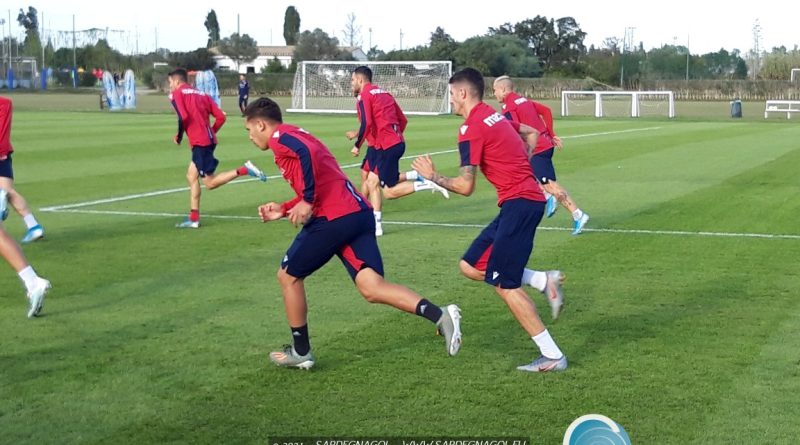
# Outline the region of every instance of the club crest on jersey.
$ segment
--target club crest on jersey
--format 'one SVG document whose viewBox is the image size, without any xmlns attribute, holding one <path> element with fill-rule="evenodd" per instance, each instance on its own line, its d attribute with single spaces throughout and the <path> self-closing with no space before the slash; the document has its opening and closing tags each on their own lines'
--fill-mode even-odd
<svg viewBox="0 0 800 445">
<path fill-rule="evenodd" d="M 466 125 L 462 125 L 460 128 L 460 132 L 463 136 L 467 132 L 468 126 Z"/>
</svg>

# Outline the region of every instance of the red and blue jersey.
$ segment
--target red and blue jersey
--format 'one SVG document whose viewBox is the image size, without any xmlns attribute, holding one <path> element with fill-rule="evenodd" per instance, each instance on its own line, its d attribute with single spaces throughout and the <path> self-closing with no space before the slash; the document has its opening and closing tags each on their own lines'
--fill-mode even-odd
<svg viewBox="0 0 800 445">
<path fill-rule="evenodd" d="M 553 138 L 554 136 L 552 112 L 548 107 L 542 104 L 528 99 L 511 91 L 505 98 L 503 102 L 502 110 L 506 118 L 532 127 L 540 133 L 533 153 L 536 154 L 546 151 L 554 146 Z"/>
<path fill-rule="evenodd" d="M 375 85 L 367 83 L 363 88 L 357 99 L 356 106 L 360 123 L 359 132 L 354 145 L 360 148 L 366 138 L 368 146 L 379 150 L 388 149 L 404 141 L 403 133 L 407 125 L 407 118 L 391 94 Z"/>
<path fill-rule="evenodd" d="M 13 148 L 10 142 L 11 127 L 13 108 L 12 101 L 9 99 L 4 97 L 0 97 L 0 160 L 3 159 L 13 152 Z"/>
<path fill-rule="evenodd" d="M 170 100 L 178 115 L 178 141 L 182 138 L 183 132 L 186 132 L 191 147 L 213 145 L 217 144 L 216 134 L 226 121 L 226 116 L 210 96 L 185 84 L 181 84 L 177 89 L 170 94 Z M 213 115 L 215 121 L 212 127 L 209 122 L 209 118 Z"/>
<path fill-rule="evenodd" d="M 313 205 L 312 217 L 325 217 L 329 221 L 352 213 L 372 209 L 365 198 L 357 192 L 328 148 L 320 141 L 305 130 L 288 124 L 280 124 L 268 142 L 269 148 L 274 151 L 275 162 L 284 177 L 296 193 L 297 197 L 282 204 L 284 214 L 302 199 Z"/>
<path fill-rule="evenodd" d="M 461 160 L 461 166 L 478 166 L 488 180 L 497 189 L 498 207 L 508 200 L 522 198 L 535 201 L 546 201 L 538 184 L 534 178 L 527 154 L 527 149 L 518 131 L 519 125 L 501 115 L 483 101 L 473 108 L 464 123 L 459 129 L 458 144 Z"/>
</svg>

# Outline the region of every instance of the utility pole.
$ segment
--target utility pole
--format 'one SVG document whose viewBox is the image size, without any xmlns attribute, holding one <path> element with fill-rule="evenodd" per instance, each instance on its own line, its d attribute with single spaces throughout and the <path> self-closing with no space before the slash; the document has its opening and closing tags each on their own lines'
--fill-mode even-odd
<svg viewBox="0 0 800 445">
<path fill-rule="evenodd" d="M 45 67 L 45 54 L 44 33 L 45 35 L 44 28 L 44 13 L 42 10 L 41 15 L 41 20 L 42 24 L 41 29 L 40 41 L 42 49 L 42 69 L 46 68 Z"/>
<path fill-rule="evenodd" d="M 400 29 L 399 38 L 400 38 L 399 43 L 399 49 L 402 50 L 403 48 L 402 39 L 403 41 L 403 34 L 404 36 L 402 29 Z"/>
<path fill-rule="evenodd" d="M 687 33 L 687 48 L 686 69 L 686 82 L 690 81 L 689 80 L 689 74 L 690 54 L 691 54 L 690 49 L 690 37 Z"/>
<path fill-rule="evenodd" d="M 237 13 L 237 35 L 240 35 L 240 14 Z"/>
<path fill-rule="evenodd" d="M 621 63 L 620 84 L 620 88 L 624 90 L 624 62 L 625 58 L 624 56 L 626 49 L 629 51 L 633 45 L 633 38 L 635 27 L 626 27 L 625 30 L 622 48 L 621 55 Z"/>
<path fill-rule="evenodd" d="M 73 69 L 77 69 L 76 56 L 76 41 L 75 20 L 75 16 L 73 13 L 72 20 L 72 28 L 73 28 L 72 32 L 73 38 Z"/>
</svg>

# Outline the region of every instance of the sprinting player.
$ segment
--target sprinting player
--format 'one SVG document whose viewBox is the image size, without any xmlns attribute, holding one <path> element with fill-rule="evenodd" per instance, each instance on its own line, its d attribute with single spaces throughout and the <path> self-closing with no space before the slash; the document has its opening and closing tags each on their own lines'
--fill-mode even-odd
<svg viewBox="0 0 800 445">
<path fill-rule="evenodd" d="M 513 121 L 531 126 L 541 132 L 530 160 L 535 176 L 545 192 L 547 200 L 546 216 L 550 217 L 554 214 L 557 208 L 554 198 L 570 211 L 574 221 L 572 235 L 579 235 L 589 220 L 589 215 L 585 213 L 576 205 L 567 192 L 556 180 L 556 176 L 552 160 L 555 146 L 562 148 L 561 140 L 556 136 L 554 131 L 552 113 L 549 107 L 521 96 L 514 91 L 513 81 L 507 75 L 496 78 L 493 85 L 494 95 L 502 105 L 502 109 L 505 116 Z"/>
<path fill-rule="evenodd" d="M 238 87 L 239 105 L 240 110 L 243 117 L 246 108 L 248 104 L 249 92 L 249 84 L 245 74 L 240 74 Z"/>
<path fill-rule="evenodd" d="M 21 240 L 22 243 L 29 243 L 35 241 L 44 237 L 44 230 L 31 211 L 24 197 L 15 190 L 14 185 L 14 179 L 12 159 L 13 148 L 10 141 L 13 106 L 11 100 L 5 97 L 0 97 L 0 188 L 6 192 L 8 201 L 17 213 L 22 217 L 27 229 L 26 233 Z"/>
<path fill-rule="evenodd" d="M 563 305 L 563 294 L 561 288 L 563 274 L 556 270 L 545 272 L 529 270 L 525 266 L 531 254 L 535 232 L 544 212 L 545 200 L 528 163 L 527 150 L 519 134 L 536 136 L 536 132 L 526 126 L 520 126 L 498 114 L 492 107 L 482 101 L 484 82 L 482 75 L 475 69 L 467 68 L 455 73 L 449 80 L 451 101 L 455 113 L 466 118 L 459 131 L 458 144 L 461 157 L 460 176 L 451 179 L 439 174 L 429 156 L 416 158 L 411 165 L 418 172 L 451 191 L 466 196 L 473 193 L 475 185 L 475 171 L 478 165 L 488 181 L 496 188 L 500 213 L 480 234 L 465 253 L 460 263 L 460 269 L 467 278 L 492 285 L 525 331 L 529 334 L 540 350 L 540 356 L 528 365 L 518 366 L 518 370 L 534 372 L 561 371 L 567 368 L 567 360 L 543 324 L 532 300 L 522 288 L 523 282 L 546 294 L 551 307 L 553 318 L 557 317 Z"/>
<path fill-rule="evenodd" d="M 8 234 L 2 224 L 0 224 L 0 254 L 17 273 L 25 286 L 27 291 L 28 305 L 27 317 L 32 318 L 39 315 L 42 310 L 45 296 L 51 286 L 49 281 L 38 276 L 25 257 L 19 246 Z M 0 221 L 5 220 L 8 214 L 8 194 L 5 189 L 0 189 Z"/>
<path fill-rule="evenodd" d="M 351 152 L 354 156 L 358 156 L 363 143 L 366 139 L 368 143 L 367 154 L 361 169 L 366 172 L 366 187 L 362 186 L 362 190 L 367 190 L 367 196 L 372 204 L 376 222 L 376 235 L 382 235 L 382 210 L 381 187 L 385 198 L 394 199 L 422 190 L 430 190 L 444 194 L 445 199 L 450 197 L 448 191 L 418 175 L 416 171 L 399 172 L 399 162 L 405 151 L 405 144 L 403 134 L 407 124 L 407 119 L 391 94 L 372 83 L 372 71 L 367 65 L 355 68 L 351 76 L 351 85 L 353 93 L 357 98 L 356 106 L 360 123 L 359 131 L 347 131 L 346 136 L 355 142 Z"/>
<path fill-rule="evenodd" d="M 369 302 L 385 304 L 425 318 L 436 324 L 445 339 L 447 353 L 452 356 L 457 354 L 461 345 L 460 310 L 454 303 L 441 308 L 403 286 L 386 281 L 383 277 L 383 265 L 375 234 L 375 222 L 368 202 L 358 193 L 342 171 L 333 155 L 324 144 L 303 129 L 283 123 L 280 107 L 269 98 L 260 98 L 246 108 L 246 125 L 251 141 L 261 150 L 272 150 L 276 164 L 297 195 L 294 199 L 281 204 L 270 202 L 259 207 L 259 213 L 264 223 L 287 217 L 292 224 L 304 226 L 289 248 L 278 272 L 278 280 L 281 285 L 287 318 L 292 332 L 293 344 L 270 354 L 270 360 L 280 366 L 295 367 L 307 369 L 314 365 L 315 359 L 310 346 L 307 319 L 307 308 L 304 280 L 336 255 L 341 260 L 362 296 Z"/>
<path fill-rule="evenodd" d="M 209 191 L 225 184 L 240 176 L 249 175 L 266 182 L 266 175 L 249 160 L 237 169 L 215 174 L 219 162 L 214 156 L 217 140 L 216 134 L 225 122 L 226 117 L 211 97 L 188 85 L 188 75 L 184 69 L 178 68 L 169 73 L 170 99 L 178 115 L 178 130 L 173 142 L 180 145 L 185 131 L 188 136 L 193 158 L 189 164 L 186 177 L 190 187 L 190 213 L 186 220 L 175 226 L 179 228 L 200 228 L 200 206 L 201 188 L 199 182 L 200 177 Z M 213 127 L 209 123 L 209 118 L 213 115 L 215 121 Z"/>
</svg>

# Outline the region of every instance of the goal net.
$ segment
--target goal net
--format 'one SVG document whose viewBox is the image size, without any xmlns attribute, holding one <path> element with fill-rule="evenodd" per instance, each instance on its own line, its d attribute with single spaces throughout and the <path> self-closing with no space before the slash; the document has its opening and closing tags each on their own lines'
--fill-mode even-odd
<svg viewBox="0 0 800 445">
<path fill-rule="evenodd" d="M 351 87 L 351 75 L 353 70 L 359 66 L 367 66 L 373 71 L 373 83 L 392 94 L 406 114 L 450 114 L 449 91 L 448 81 L 452 73 L 451 61 L 389 62 L 367 62 L 305 61 L 300 63 L 295 74 L 290 112 L 345 113 L 355 113 L 355 101 Z"/>
<path fill-rule="evenodd" d="M 561 104 L 561 116 L 622 117 L 675 117 L 674 95 L 672 91 L 562 91 Z"/>
</svg>

